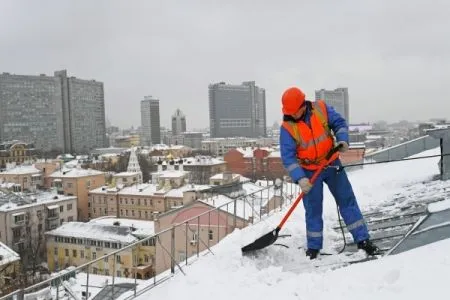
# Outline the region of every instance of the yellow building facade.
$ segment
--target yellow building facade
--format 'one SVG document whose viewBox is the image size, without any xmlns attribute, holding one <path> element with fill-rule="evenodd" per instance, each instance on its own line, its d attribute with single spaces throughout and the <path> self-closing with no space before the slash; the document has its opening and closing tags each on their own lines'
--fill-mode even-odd
<svg viewBox="0 0 450 300">
<path fill-rule="evenodd" d="M 133 229 L 127 226 L 119 226 L 91 223 L 72 222 L 64 224 L 60 227 L 52 231 L 46 233 L 47 237 L 47 261 L 49 270 L 53 272 L 61 270 L 71 266 L 78 266 L 101 257 L 135 242 L 144 237 L 137 234 L 133 234 Z M 145 243 L 145 245 L 139 245 L 133 248 L 129 248 L 124 250 L 119 253 L 100 260 L 92 264 L 89 269 L 89 273 L 111 276 L 114 274 L 118 277 L 134 277 L 135 271 L 137 279 L 146 279 L 152 277 L 154 273 L 153 269 L 155 250 L 154 243 Z"/>
</svg>

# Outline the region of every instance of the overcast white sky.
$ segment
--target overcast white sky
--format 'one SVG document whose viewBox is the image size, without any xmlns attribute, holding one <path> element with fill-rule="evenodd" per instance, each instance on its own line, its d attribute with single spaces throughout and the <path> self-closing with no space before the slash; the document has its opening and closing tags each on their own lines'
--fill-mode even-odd
<svg viewBox="0 0 450 300">
<path fill-rule="evenodd" d="M 140 101 L 146 94 L 160 98 L 162 127 L 170 124 L 170 117 L 178 107 L 186 114 L 188 130 L 209 126 L 208 97 L 208 84 L 221 81 L 238 84 L 244 81 L 255 80 L 257 85 L 266 89 L 268 126 L 281 118 L 280 97 L 284 89 L 292 85 L 301 87 L 310 99 L 314 99 L 314 91 L 321 88 L 332 89 L 343 86 L 349 88 L 351 122 L 386 120 L 423 120 L 433 117 L 448 117 L 450 110 L 450 1 L 387 0 L 317 1 L 253 1 L 237 0 L 209 1 L 170 0 L 126 1 L 29 1 L 1 0 L 0 5 L 0 71 L 18 74 L 53 74 L 54 70 L 67 69 L 70 76 L 103 81 L 105 88 L 106 114 L 111 123 L 121 127 L 140 126 Z"/>
</svg>

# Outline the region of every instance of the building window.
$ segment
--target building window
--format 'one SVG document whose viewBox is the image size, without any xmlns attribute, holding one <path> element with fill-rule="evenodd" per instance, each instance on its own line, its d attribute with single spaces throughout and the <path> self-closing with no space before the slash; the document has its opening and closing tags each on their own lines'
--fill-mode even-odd
<svg viewBox="0 0 450 300">
<path fill-rule="evenodd" d="M 58 255 L 58 248 L 55 247 L 54 250 L 54 255 Z"/>
<path fill-rule="evenodd" d="M 74 205 L 71 204 L 67 204 L 67 211 L 68 211 L 72 210 L 72 206 Z"/>
<path fill-rule="evenodd" d="M 209 235 L 209 240 L 212 241 L 214 237 L 213 235 L 213 231 L 211 230 L 209 230 L 208 237 Z"/>
<path fill-rule="evenodd" d="M 93 252 L 92 255 L 92 259 L 96 259 L 97 257 L 96 256 L 96 252 Z"/>
<path fill-rule="evenodd" d="M 146 255 L 144 257 L 144 262 L 147 263 L 149 262 L 149 257 L 150 256 Z"/>
<path fill-rule="evenodd" d="M 121 277 L 121 271 L 117 271 L 116 274 L 117 272 L 117 277 Z"/>
<path fill-rule="evenodd" d="M 68 217 L 68 222 L 73 222 L 73 216 L 69 216 L 71 217 Z"/>
<path fill-rule="evenodd" d="M 117 263 L 121 263 L 121 259 L 120 255 L 117 255 L 116 257 L 116 261 Z"/>
<path fill-rule="evenodd" d="M 84 257 L 84 250 L 80 250 L 80 258 L 84 259 L 85 255 Z"/>
<path fill-rule="evenodd" d="M 77 250 L 73 250 L 73 257 L 77 257 Z"/>
<path fill-rule="evenodd" d="M 69 257 L 69 249 L 65 249 L 65 256 L 68 257 Z"/>
<path fill-rule="evenodd" d="M 60 212 L 63 212 L 64 211 L 64 207 L 62 206 L 58 207 L 60 208 Z"/>
<path fill-rule="evenodd" d="M 94 267 L 93 270 L 93 274 L 98 274 L 98 268 Z"/>
</svg>

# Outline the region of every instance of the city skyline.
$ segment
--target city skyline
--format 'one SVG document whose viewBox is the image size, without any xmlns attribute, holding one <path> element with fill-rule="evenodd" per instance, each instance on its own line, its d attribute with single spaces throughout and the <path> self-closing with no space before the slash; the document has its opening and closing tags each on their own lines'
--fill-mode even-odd
<svg viewBox="0 0 450 300">
<path fill-rule="evenodd" d="M 140 100 L 149 93 L 160 99 L 161 125 L 170 129 L 172 112 L 179 107 L 189 119 L 188 130 L 208 127 L 208 85 L 215 82 L 239 83 L 245 81 L 254 81 L 266 89 L 267 125 L 281 120 L 280 96 L 286 88 L 296 85 L 303 89 L 309 99 L 314 99 L 314 90 L 322 88 L 331 90 L 344 86 L 350 90 L 351 100 L 350 118 L 354 123 L 379 121 L 416 120 L 444 117 L 450 106 L 447 100 L 450 96 L 445 80 L 450 77 L 449 42 L 441 37 L 450 34 L 449 22 L 445 12 L 449 10 L 450 3 L 442 2 L 431 5 L 421 2 L 391 1 L 347 2 L 340 3 L 322 2 L 301 3 L 297 1 L 252 4 L 235 1 L 224 3 L 189 3 L 166 1 L 162 4 L 137 1 L 133 7 L 118 1 L 87 3 L 78 2 L 52 3 L 51 7 L 30 1 L 20 2 L 6 0 L 3 4 L 0 16 L 2 47 L 0 51 L 0 73 L 38 75 L 42 73 L 51 74 L 53 70 L 67 69 L 78 78 L 97 79 L 104 83 L 106 115 L 112 124 L 122 128 L 139 127 Z M 317 14 L 323 17 L 321 22 L 317 22 Z M 147 17 L 152 10 L 152 18 Z"/>
</svg>

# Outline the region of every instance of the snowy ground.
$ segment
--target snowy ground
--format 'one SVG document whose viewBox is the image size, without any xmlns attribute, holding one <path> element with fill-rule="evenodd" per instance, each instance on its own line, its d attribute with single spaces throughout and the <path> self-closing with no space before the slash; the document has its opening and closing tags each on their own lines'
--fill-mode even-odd
<svg viewBox="0 0 450 300">
<path fill-rule="evenodd" d="M 447 278 L 450 273 L 450 241 L 446 240 L 394 256 L 390 256 L 377 260 L 330 271 L 316 268 L 305 256 L 303 250 L 296 248 L 305 244 L 304 208 L 300 204 L 283 229 L 281 234 L 293 234 L 286 242 L 292 247 L 287 249 L 279 246 L 272 246 L 265 249 L 256 257 L 243 257 L 240 248 L 276 227 L 284 212 L 276 214 L 257 224 L 235 232 L 224 239 L 220 244 L 213 248 L 215 255 L 206 255 L 185 268 L 186 276 L 179 273 L 168 281 L 152 289 L 137 299 L 159 298 L 170 299 L 190 298 L 203 299 L 340 299 L 422 299 L 426 297 L 449 298 L 450 290 Z M 435 193 L 436 188 L 446 190 L 450 189 L 450 182 L 433 182 L 431 190 L 429 183 L 438 173 L 437 158 L 368 166 L 361 170 L 352 171 L 349 175 L 362 210 L 381 207 L 400 195 L 405 195 L 407 199 L 413 199 L 417 192 L 422 196 Z M 331 252 L 338 236 L 336 232 L 330 228 L 336 221 L 336 207 L 330 194 L 325 187 L 324 211 L 325 229 L 325 248 Z M 322 263 L 333 263 L 337 260 L 346 259 L 342 256 L 323 257 Z M 431 155 L 439 153 L 438 149 L 423 152 L 421 155 Z"/>
</svg>

